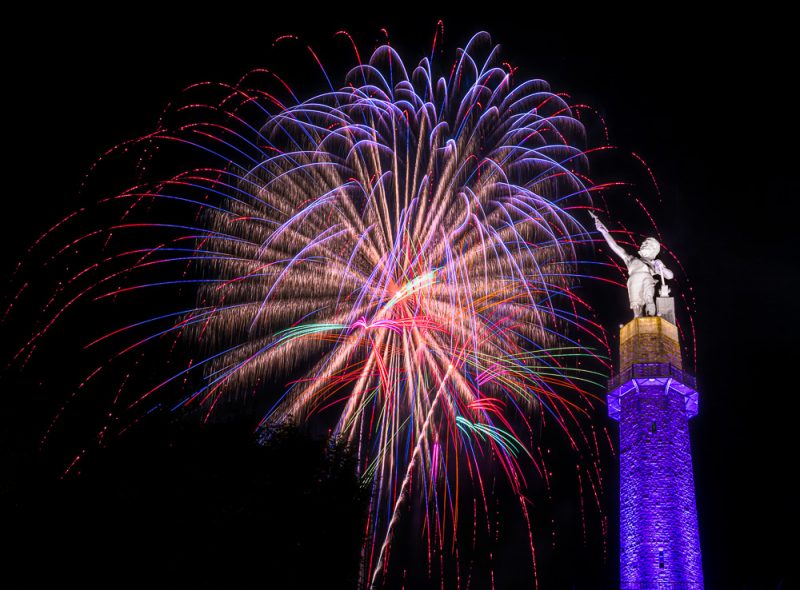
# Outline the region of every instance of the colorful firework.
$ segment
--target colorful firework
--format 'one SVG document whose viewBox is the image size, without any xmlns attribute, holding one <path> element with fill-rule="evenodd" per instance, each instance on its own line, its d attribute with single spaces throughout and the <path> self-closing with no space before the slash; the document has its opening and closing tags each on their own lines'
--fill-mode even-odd
<svg viewBox="0 0 800 590">
<path fill-rule="evenodd" d="M 378 585 L 388 566 L 400 510 L 414 495 L 423 509 L 428 552 L 456 539 L 461 495 L 483 498 L 485 527 L 493 527 L 482 476 L 490 462 L 501 466 L 527 520 L 525 473 L 547 471 L 533 440 L 545 417 L 563 431 L 573 449 L 585 445 L 596 462 L 598 438 L 580 425 L 592 412 L 591 386 L 603 380 L 586 359 L 601 360 L 586 342 L 608 351 L 603 330 L 587 318 L 589 307 L 577 294 L 582 249 L 594 241 L 578 218 L 601 189 L 589 181 L 585 130 L 573 107 L 542 80 L 513 81 L 513 68 L 498 62 L 498 50 L 482 32 L 471 39 L 441 77 L 434 53 L 410 70 L 387 42 L 363 63 L 354 44 L 356 63 L 341 86 L 302 101 L 274 73 L 256 69 L 234 85 L 194 85 L 179 106 L 170 106 L 155 132 L 119 146 L 108 153 L 135 152 L 141 181 L 99 205 L 122 213 L 119 221 L 69 241 L 57 256 L 96 241 L 102 258 L 71 276 L 45 307 L 57 309 L 16 356 L 25 360 L 60 316 L 78 301 L 118 302 L 129 293 L 172 288 L 192 293 L 192 304 L 174 307 L 167 297 L 156 296 L 164 312 L 107 332 L 86 345 L 93 349 L 129 334 L 147 333 L 120 347 L 80 384 L 81 388 L 124 357 L 141 364 L 146 344 L 168 342 L 203 353 L 148 388 L 136 391 L 126 376 L 115 395 L 109 416 L 141 416 L 169 398 L 174 410 L 200 408 L 207 419 L 228 399 L 242 394 L 271 395 L 268 384 L 292 379 L 259 424 L 259 436 L 266 440 L 276 426 L 304 421 L 315 413 L 337 414 L 331 437 L 353 446 L 360 474 L 371 495 L 362 556 L 362 586 Z M 160 152 L 179 146 L 198 153 L 195 166 L 163 175 Z M 578 483 L 596 492 L 601 484 L 596 463 L 578 474 Z M 283 88 L 282 93 L 267 91 L 264 79 Z"/>
</svg>

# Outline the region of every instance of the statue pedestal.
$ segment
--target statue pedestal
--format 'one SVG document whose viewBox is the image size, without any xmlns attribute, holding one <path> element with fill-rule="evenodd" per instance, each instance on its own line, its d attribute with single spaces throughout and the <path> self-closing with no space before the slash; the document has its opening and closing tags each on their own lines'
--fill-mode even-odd
<svg viewBox="0 0 800 590">
<path fill-rule="evenodd" d="M 658 363 L 669 363 L 682 370 L 682 360 L 679 342 L 679 336 L 677 327 L 663 317 L 653 316 L 647 316 L 634 319 L 620 329 L 620 353 L 619 372 L 622 373 L 635 364 Z"/>
</svg>

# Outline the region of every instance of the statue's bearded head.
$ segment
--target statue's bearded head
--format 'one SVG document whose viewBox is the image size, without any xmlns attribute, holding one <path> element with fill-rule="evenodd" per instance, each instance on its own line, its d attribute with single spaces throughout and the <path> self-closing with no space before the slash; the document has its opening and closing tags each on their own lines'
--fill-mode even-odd
<svg viewBox="0 0 800 590">
<path fill-rule="evenodd" d="M 641 257 L 645 259 L 652 260 L 656 258 L 660 251 L 660 245 L 658 241 L 654 238 L 646 238 L 643 242 L 638 253 Z"/>
</svg>

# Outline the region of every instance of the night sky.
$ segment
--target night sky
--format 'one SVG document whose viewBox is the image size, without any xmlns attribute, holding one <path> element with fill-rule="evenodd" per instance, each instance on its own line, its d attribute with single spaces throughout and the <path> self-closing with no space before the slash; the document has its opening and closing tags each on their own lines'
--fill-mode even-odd
<svg viewBox="0 0 800 590">
<path fill-rule="evenodd" d="M 780 27 L 750 13 L 689 24 L 679 14 L 644 20 L 646 27 L 610 25 L 611 18 L 578 24 L 570 17 L 520 21 L 506 8 L 500 16 L 451 14 L 333 15 L 308 24 L 297 18 L 230 16 L 168 18 L 134 13 L 107 17 L 107 26 L 62 29 L 56 21 L 35 27 L 7 64 L 7 161 L 4 197 L 5 254 L 0 270 L 5 277 L 35 237 L 74 207 L 78 185 L 93 159 L 110 146 L 151 129 L 164 105 L 189 83 L 206 80 L 234 81 L 248 69 L 267 64 L 283 72 L 300 64 L 273 64 L 272 39 L 283 33 L 299 34 L 317 47 L 331 47 L 330 34 L 346 28 L 367 54 L 388 28 L 393 45 L 409 64 L 429 51 L 437 19 L 444 18 L 446 50 L 453 51 L 478 30 L 488 30 L 523 77 L 540 77 L 601 111 L 614 143 L 645 158 L 657 177 L 665 203 L 659 222 L 669 246 L 678 253 L 695 288 L 700 414 L 692 423 L 694 465 L 706 588 L 788 588 L 791 550 L 797 550 L 797 491 L 790 482 L 797 469 L 796 381 L 798 265 L 794 256 L 797 233 L 797 99 L 789 89 L 797 70 L 790 62 L 791 37 Z M 347 579 L 328 580 L 357 560 L 358 541 L 347 525 L 358 518 L 358 492 L 342 468 L 320 467 L 319 443 L 290 432 L 275 450 L 254 449 L 246 426 L 233 422 L 210 432 L 157 423 L 131 443 L 112 446 L 82 474 L 83 482 L 67 484 L 56 480 L 58 457 L 38 453 L 36 442 L 67 390 L 36 388 L 36 377 L 5 371 L 0 382 L 3 460 L 2 503 L 17 527 L 16 567 L 1 569 L 21 587 L 36 587 L 36 580 L 79 580 L 99 586 L 149 581 L 159 567 L 174 585 L 250 587 L 256 583 L 303 587 L 312 580 L 354 588 Z M 618 548 L 615 536 L 604 564 L 597 539 L 580 548 L 567 540 L 560 555 L 543 558 L 554 587 L 613 588 Z M 205 505 L 197 498 L 178 514 L 152 499 L 169 486 L 168 497 L 179 503 L 193 478 L 203 477 L 224 506 L 201 518 Z M 191 538 L 203 534 L 198 518 L 227 539 L 211 548 Z M 604 321 L 608 330 L 627 319 L 623 293 Z M 306 82 L 297 74 L 295 88 L 309 96 L 324 89 L 317 76 Z M 2 340 L 5 354 L 25 331 L 19 318 Z M 266 552 L 235 538 L 253 531 L 257 522 Z M 76 549 L 70 541 L 75 530 L 88 530 L 96 539 Z M 152 507 L 128 513 L 117 500 L 127 496 Z M 274 472 L 297 473 L 298 483 L 256 472 L 266 464 Z M 303 557 L 280 549 L 290 539 L 303 547 Z M 505 577 L 506 588 L 528 587 Z M 132 533 L 108 533 L 107 523 Z M 613 521 L 616 509 L 611 498 L 606 510 Z M 292 575 L 267 573 L 287 566 Z M 520 549 L 520 568 L 530 567 Z M 52 357 L 52 371 L 65 369 Z"/>
</svg>

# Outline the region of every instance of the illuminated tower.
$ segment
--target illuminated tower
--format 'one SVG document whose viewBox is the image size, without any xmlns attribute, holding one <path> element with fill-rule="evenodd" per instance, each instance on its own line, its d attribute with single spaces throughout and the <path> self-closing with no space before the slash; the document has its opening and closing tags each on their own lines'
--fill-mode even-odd
<svg viewBox="0 0 800 590">
<path fill-rule="evenodd" d="M 678 332 L 675 324 L 672 298 L 657 299 L 660 316 L 635 318 L 620 329 L 620 371 L 610 380 L 608 398 L 609 416 L 619 422 L 620 440 L 620 569 L 622 590 L 694 590 L 703 588 L 703 579 L 694 487 L 688 420 L 698 413 L 698 398 L 694 377 L 683 371 Z"/>
</svg>

